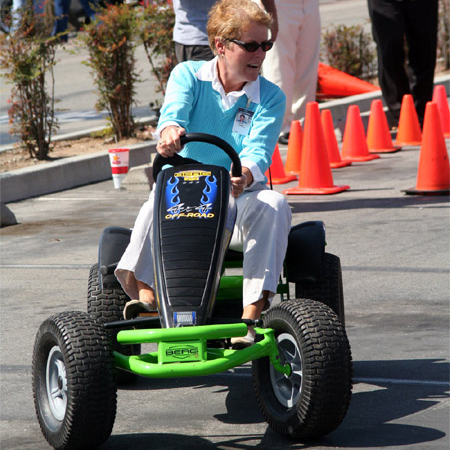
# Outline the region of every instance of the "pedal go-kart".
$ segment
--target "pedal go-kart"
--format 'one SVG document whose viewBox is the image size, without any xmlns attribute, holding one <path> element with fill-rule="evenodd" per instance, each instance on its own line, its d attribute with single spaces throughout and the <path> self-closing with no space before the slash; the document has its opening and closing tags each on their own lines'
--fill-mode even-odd
<svg viewBox="0 0 450 450">
<path fill-rule="evenodd" d="M 291 229 L 284 271 L 277 290 L 282 300 L 267 311 L 259 321 L 242 320 L 242 275 L 228 275 L 242 265 L 242 253 L 227 251 L 236 213 L 234 200 L 230 195 L 230 177 L 225 168 L 203 164 L 177 156 L 168 160 L 157 155 L 153 167 L 156 184 L 154 216 L 154 255 L 159 315 L 122 320 L 123 305 L 129 300 L 114 275 L 114 270 L 129 241 L 131 230 L 112 226 L 104 230 L 99 244 L 99 262 L 90 269 L 87 313 L 70 311 L 54 315 L 43 322 L 36 336 L 32 366 L 33 392 L 37 416 L 45 438 L 55 449 L 85 449 L 100 446 L 111 435 L 116 413 L 116 391 L 118 383 L 131 381 L 134 376 L 165 378 L 207 375 L 225 371 L 252 361 L 252 374 L 257 400 L 264 417 L 272 429 L 300 441 L 320 437 L 334 430 L 343 420 L 350 402 L 352 383 L 351 351 L 345 330 L 341 271 L 339 258 L 325 252 L 325 233 L 323 222 L 305 222 Z M 233 175 L 241 175 L 240 160 L 232 147 L 217 137 L 201 134 L 183 136 L 183 143 L 198 141 L 214 144 L 229 155 L 233 163 Z M 257 338 L 254 345 L 240 350 L 231 349 L 230 338 L 246 335 L 248 325 L 254 325 Z M 139 354 L 143 343 L 157 343 L 157 351 Z M 289 299 L 289 283 L 295 285 L 295 299 Z M 170 160 L 171 167 L 161 170 Z"/>
</svg>

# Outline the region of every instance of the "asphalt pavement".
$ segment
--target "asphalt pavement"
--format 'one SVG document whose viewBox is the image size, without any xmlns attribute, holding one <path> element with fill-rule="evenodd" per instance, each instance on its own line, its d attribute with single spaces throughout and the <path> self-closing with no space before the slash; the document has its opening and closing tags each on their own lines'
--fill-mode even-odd
<svg viewBox="0 0 450 450">
<path fill-rule="evenodd" d="M 442 450 L 449 448 L 449 310 L 450 236 L 449 197 L 406 195 L 403 190 L 415 186 L 420 147 L 404 147 L 400 152 L 382 155 L 379 159 L 332 171 L 334 185 L 349 184 L 351 189 L 335 195 L 287 196 L 293 215 L 293 225 L 308 220 L 324 220 L 327 232 L 327 251 L 341 257 L 346 313 L 346 324 L 354 361 L 354 384 L 351 406 L 343 423 L 336 431 L 318 441 L 301 443 L 281 437 L 269 429 L 258 409 L 253 391 L 250 364 L 213 376 L 173 380 L 140 380 L 137 385 L 118 390 L 118 411 L 112 435 L 102 448 L 106 450 L 143 449 L 320 449 Z M 1 370 L 0 422 L 1 448 L 7 450 L 39 450 L 49 448 L 41 433 L 35 416 L 31 390 L 31 357 L 35 335 L 41 322 L 51 315 L 66 310 L 86 310 L 86 293 L 89 268 L 97 259 L 98 241 L 103 228 L 113 225 L 132 227 L 139 208 L 149 195 L 146 186 L 131 190 L 114 189 L 112 179 L 67 190 L 9 203 L 19 223 L 0 230 L 1 332 L 0 340 Z M 294 181 L 274 188 L 281 191 L 298 183 Z M 285 159 L 287 148 L 283 146 L 280 151 Z"/>
<path fill-rule="evenodd" d="M 310 220 L 324 220 L 327 232 L 327 251 L 341 257 L 346 314 L 346 325 L 354 360 L 354 385 L 350 409 L 342 425 L 330 435 L 313 442 L 296 442 L 277 435 L 267 425 L 258 409 L 253 391 L 250 364 L 213 376 L 173 380 L 140 380 L 136 385 L 119 389 L 117 415 L 112 435 L 102 448 L 106 450 L 227 449 L 326 449 L 441 450 L 450 448 L 449 373 L 450 227 L 449 198 L 444 196 L 409 196 L 402 191 L 416 185 L 420 147 L 404 147 L 400 152 L 382 155 L 380 159 L 332 171 L 334 185 L 350 185 L 350 189 L 335 195 L 287 196 L 293 215 L 293 225 Z M 23 169 L 2 177 L 1 196 L 15 216 L 19 224 L 0 229 L 0 312 L 2 323 L 0 330 L 0 448 L 6 450 L 41 450 L 49 448 L 39 429 L 34 410 L 31 388 L 31 359 L 35 335 L 42 321 L 51 315 L 67 310 L 86 310 L 86 292 L 90 266 L 96 262 L 99 238 L 103 229 L 111 225 L 132 227 L 138 211 L 148 195 L 148 189 L 143 180 L 127 189 L 114 190 L 107 154 L 72 158 L 45 170 Z M 77 75 L 77 96 L 70 92 L 62 95 L 61 114 L 65 113 L 64 132 L 78 133 L 103 124 L 102 117 L 81 109 L 86 102 L 81 94 L 92 91 L 87 77 Z M 344 16 L 359 23 L 366 1 L 325 1 L 320 4 L 328 10 L 327 21 L 345 11 Z M 337 128 L 341 128 L 349 102 L 367 112 L 373 97 L 369 95 L 320 105 L 332 109 Z M 132 150 L 133 176 L 142 175 L 142 166 L 154 149 L 153 142 Z M 138 98 L 146 100 L 155 96 L 147 87 Z M 279 191 L 297 185 L 295 181 L 273 187 Z M 80 55 L 63 72 L 79 66 Z M 142 103 L 140 114 L 148 114 L 148 104 Z M 286 158 L 286 146 L 279 146 L 282 158 Z M 448 76 L 444 82 L 449 93 Z"/>
</svg>

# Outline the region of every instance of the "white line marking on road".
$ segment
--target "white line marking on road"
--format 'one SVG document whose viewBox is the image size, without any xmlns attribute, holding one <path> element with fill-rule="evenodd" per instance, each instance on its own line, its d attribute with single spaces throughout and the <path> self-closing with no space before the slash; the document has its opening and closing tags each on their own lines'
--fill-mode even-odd
<svg viewBox="0 0 450 450">
<path fill-rule="evenodd" d="M 5 265 L 0 265 L 0 269 L 58 269 L 82 269 L 89 268 L 92 266 L 89 264 L 41 264 L 43 265 L 35 264 L 3 264 Z"/>
<path fill-rule="evenodd" d="M 108 197 L 66 197 L 62 198 L 50 197 L 38 197 L 40 198 L 35 198 L 31 200 L 38 201 L 44 201 L 42 202 L 49 201 L 101 201 L 110 200 L 110 198 Z"/>
<path fill-rule="evenodd" d="M 398 272 L 406 272 L 423 273 L 427 272 L 436 273 L 449 273 L 450 269 L 446 268 L 433 268 L 407 267 L 371 266 L 343 266 L 342 269 L 344 271 L 353 271 L 358 272 L 362 271 L 379 272 L 391 272 L 389 273 Z"/>
<path fill-rule="evenodd" d="M 378 378 L 360 378 L 358 377 L 353 379 L 354 383 L 381 384 L 388 384 L 411 385 L 436 386 L 442 386 L 450 388 L 450 381 L 419 380 L 407 379 Z M 239 373 L 228 371 L 227 372 L 216 374 L 220 376 L 222 375 L 236 377 L 250 377 L 252 373 L 248 372 L 240 371 Z"/>
<path fill-rule="evenodd" d="M 450 388 L 450 381 L 445 381 L 423 380 L 402 379 L 380 378 L 354 378 L 353 381 L 355 382 L 373 384 L 385 384 L 383 383 L 389 384 L 412 385 L 438 386 L 445 386 Z"/>
</svg>

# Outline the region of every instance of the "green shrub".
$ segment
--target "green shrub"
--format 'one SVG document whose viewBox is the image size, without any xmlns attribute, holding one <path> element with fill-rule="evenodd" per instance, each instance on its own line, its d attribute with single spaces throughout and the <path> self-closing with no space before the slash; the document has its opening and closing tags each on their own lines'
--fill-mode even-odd
<svg viewBox="0 0 450 450">
<path fill-rule="evenodd" d="M 110 122 L 117 140 L 132 136 L 134 129 L 134 122 L 131 109 L 134 102 L 135 86 L 139 79 L 139 75 L 136 71 L 136 60 L 135 56 L 136 40 L 136 28 L 137 24 L 135 10 L 126 4 L 120 5 L 108 5 L 106 9 L 99 10 L 95 21 L 86 27 L 86 33 L 81 36 L 81 40 L 86 44 L 89 58 L 85 63 L 92 69 L 96 86 L 98 90 L 99 99 L 96 104 L 96 108 L 99 112 L 105 108 L 108 112 Z"/>
<path fill-rule="evenodd" d="M 172 70 L 177 63 L 172 38 L 172 34 L 175 21 L 175 15 L 172 6 L 161 0 L 159 1 L 154 1 L 143 9 L 139 17 L 139 21 L 138 32 L 140 41 L 143 43 L 146 54 L 152 69 L 152 73 L 156 77 L 159 86 L 158 91 L 164 95 L 169 76 Z"/>
<path fill-rule="evenodd" d="M 376 76 L 376 51 L 371 34 L 364 31 L 364 27 L 360 25 L 347 26 L 343 25 L 334 26 L 332 25 L 326 29 L 322 36 L 322 60 L 331 66 L 348 74 L 365 80 L 369 80 Z"/>
<path fill-rule="evenodd" d="M 52 135 L 57 131 L 58 125 L 54 108 L 54 77 L 53 68 L 55 64 L 55 47 L 57 38 L 48 38 L 50 31 L 47 23 L 35 17 L 31 1 L 29 1 L 21 11 L 21 17 L 16 31 L 8 35 L 1 34 L 0 39 L 1 50 L 0 55 L 0 66 L 4 71 L 3 75 L 13 86 L 11 91 L 10 106 L 8 113 L 11 126 L 10 133 L 20 137 L 22 146 L 29 151 L 30 156 L 40 160 L 47 159 L 51 148 Z"/>
</svg>

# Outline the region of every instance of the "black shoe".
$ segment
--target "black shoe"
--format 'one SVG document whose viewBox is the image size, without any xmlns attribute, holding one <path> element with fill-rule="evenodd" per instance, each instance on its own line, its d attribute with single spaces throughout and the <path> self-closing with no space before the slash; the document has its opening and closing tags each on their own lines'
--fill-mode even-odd
<svg viewBox="0 0 450 450">
<path fill-rule="evenodd" d="M 392 130 L 396 130 L 398 127 L 399 121 L 400 111 L 388 111 L 386 115 L 387 117 L 389 128 Z"/>
<path fill-rule="evenodd" d="M 280 135 L 278 141 L 279 144 L 287 145 L 289 140 L 289 136 L 290 134 L 289 132 L 285 132 Z"/>
</svg>

